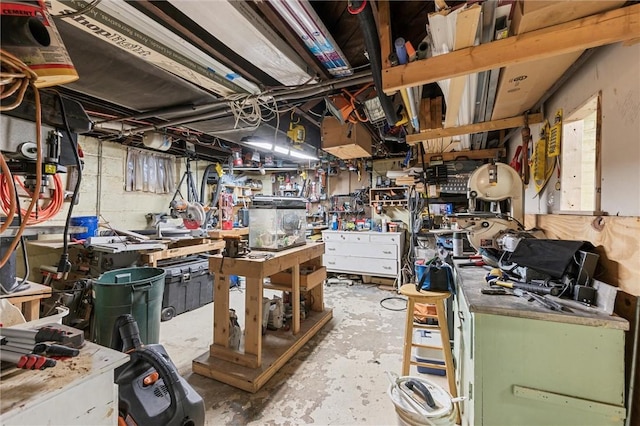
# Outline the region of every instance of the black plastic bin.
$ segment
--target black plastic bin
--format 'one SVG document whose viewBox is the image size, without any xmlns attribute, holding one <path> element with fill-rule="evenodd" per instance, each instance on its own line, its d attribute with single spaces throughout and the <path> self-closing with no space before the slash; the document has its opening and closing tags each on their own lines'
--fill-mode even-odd
<svg viewBox="0 0 640 426">
<path fill-rule="evenodd" d="M 191 257 L 189 258 L 157 265 L 166 272 L 161 314 L 161 321 L 167 321 L 180 314 L 196 309 L 213 301 L 213 276 L 209 271 L 209 262 L 207 257 Z"/>
</svg>

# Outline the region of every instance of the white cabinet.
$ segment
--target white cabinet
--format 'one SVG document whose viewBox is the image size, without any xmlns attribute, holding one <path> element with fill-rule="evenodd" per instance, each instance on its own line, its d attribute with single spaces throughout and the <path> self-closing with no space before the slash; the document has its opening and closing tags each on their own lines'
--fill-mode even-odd
<svg viewBox="0 0 640 426">
<path fill-rule="evenodd" d="M 401 283 L 401 277 L 403 246 L 403 233 L 399 232 L 380 233 L 376 232 L 323 231 L 322 233 L 325 244 L 325 254 L 323 258 L 323 263 L 328 272 L 334 272 L 397 278 L 399 287 Z"/>
</svg>

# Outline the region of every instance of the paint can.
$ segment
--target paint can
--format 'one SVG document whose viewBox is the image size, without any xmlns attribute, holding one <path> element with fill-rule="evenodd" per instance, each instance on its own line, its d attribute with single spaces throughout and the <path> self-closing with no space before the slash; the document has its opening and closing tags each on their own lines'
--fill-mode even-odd
<svg viewBox="0 0 640 426">
<path fill-rule="evenodd" d="M 79 78 L 77 72 L 65 47 L 52 18 L 47 9 L 43 0 L 39 0 L 36 4 L 32 2 L 2 2 L 1 14 L 1 28 L 2 48 L 21 60 L 39 76 L 35 83 L 36 87 L 41 88 L 73 82 Z"/>
</svg>

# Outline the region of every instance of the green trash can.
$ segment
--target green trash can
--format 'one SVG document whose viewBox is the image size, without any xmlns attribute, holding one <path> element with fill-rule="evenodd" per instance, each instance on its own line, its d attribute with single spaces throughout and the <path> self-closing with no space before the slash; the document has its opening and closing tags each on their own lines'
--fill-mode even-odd
<svg viewBox="0 0 640 426">
<path fill-rule="evenodd" d="M 97 279 L 92 281 L 94 310 L 92 330 L 92 340 L 99 345 L 110 347 L 114 323 L 119 316 L 126 314 L 132 314 L 138 325 L 141 339 L 144 344 L 154 344 L 159 343 L 159 336 L 162 304 L 165 280 L 165 273 L 163 269 L 148 267 L 139 267 L 113 270 L 103 274 Z"/>
</svg>

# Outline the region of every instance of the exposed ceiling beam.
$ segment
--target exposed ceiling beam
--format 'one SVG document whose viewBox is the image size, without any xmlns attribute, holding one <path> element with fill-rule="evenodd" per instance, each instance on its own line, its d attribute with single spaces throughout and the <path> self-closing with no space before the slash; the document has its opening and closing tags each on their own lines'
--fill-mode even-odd
<svg viewBox="0 0 640 426">
<path fill-rule="evenodd" d="M 323 79 L 329 79 L 331 78 L 327 70 L 319 64 L 316 58 L 306 47 L 300 39 L 282 19 L 276 11 L 269 5 L 267 1 L 255 1 L 253 4 L 264 16 L 269 24 L 273 26 L 285 39 L 294 50 L 304 61 L 311 68 Z"/>
<path fill-rule="evenodd" d="M 434 82 L 450 78 L 526 62 L 548 58 L 563 54 L 637 38 L 640 36 L 640 4 L 626 7 L 561 24 L 464 49 L 422 60 L 382 70 L 383 90 L 389 95 L 400 89 Z"/>
<path fill-rule="evenodd" d="M 498 130 L 519 127 L 525 124 L 525 115 L 478 123 L 455 127 L 446 128 L 428 129 L 416 134 L 406 136 L 406 144 L 413 145 L 422 141 L 455 136 Z M 529 124 L 534 124 L 541 123 L 544 119 L 543 113 L 529 114 L 527 118 Z"/>
<path fill-rule="evenodd" d="M 378 33 L 380 38 L 381 54 L 382 65 L 384 69 L 389 68 L 391 65 L 389 57 L 391 53 L 391 47 L 392 45 L 391 36 L 390 11 L 389 0 L 382 0 L 378 2 L 377 11 L 379 12 L 373 16 L 377 18 Z"/>
</svg>

